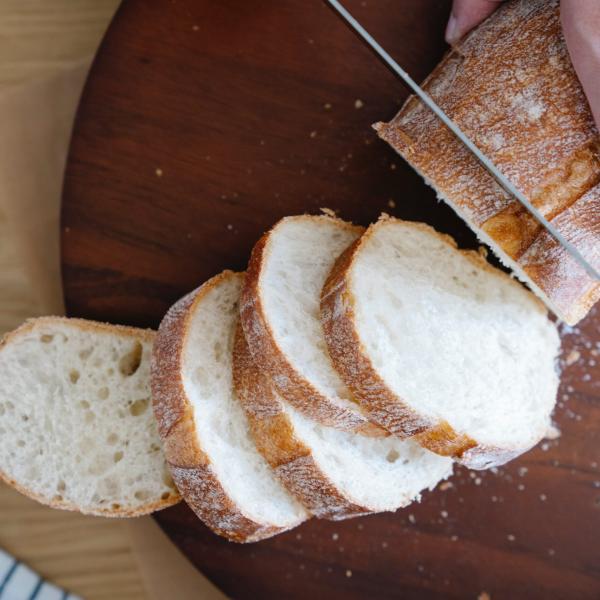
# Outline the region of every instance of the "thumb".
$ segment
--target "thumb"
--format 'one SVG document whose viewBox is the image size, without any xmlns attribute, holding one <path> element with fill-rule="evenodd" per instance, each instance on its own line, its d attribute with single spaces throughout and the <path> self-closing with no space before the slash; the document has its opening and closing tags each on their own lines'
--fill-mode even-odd
<svg viewBox="0 0 600 600">
<path fill-rule="evenodd" d="M 455 44 L 467 33 L 495 11 L 502 0 L 453 0 L 452 8 L 445 35 L 446 41 L 450 44 Z"/>
</svg>

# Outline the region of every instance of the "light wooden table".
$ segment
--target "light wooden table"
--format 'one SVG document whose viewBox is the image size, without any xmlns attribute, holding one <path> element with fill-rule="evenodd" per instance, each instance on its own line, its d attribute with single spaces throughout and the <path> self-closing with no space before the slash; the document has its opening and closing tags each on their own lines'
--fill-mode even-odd
<svg viewBox="0 0 600 600">
<path fill-rule="evenodd" d="M 55 583 L 90 599 L 121 599 L 134 600 L 147 598 L 127 527 L 124 521 L 113 521 L 47 509 L 23 497 L 6 486 L 0 484 L 0 545 Z M 27 93 L 27 86 L 41 79 L 92 59 L 102 35 L 120 0 L 1 0 L 0 6 L 0 95 L 14 92 L 16 87 L 22 88 L 21 93 Z M 3 207 L 10 198 L 1 198 L 0 203 L 0 332 L 10 329 L 27 317 L 44 311 L 37 301 L 14 243 L 13 234 Z M 0 114 L 1 121 L 7 116 Z"/>
</svg>

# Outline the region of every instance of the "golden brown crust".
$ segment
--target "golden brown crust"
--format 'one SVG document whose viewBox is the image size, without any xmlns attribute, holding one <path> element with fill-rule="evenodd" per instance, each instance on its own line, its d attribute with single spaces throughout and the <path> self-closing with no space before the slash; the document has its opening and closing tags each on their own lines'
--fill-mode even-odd
<svg viewBox="0 0 600 600">
<path fill-rule="evenodd" d="M 355 319 L 354 309 L 355 301 L 350 288 L 351 270 L 357 254 L 379 227 L 392 223 L 401 223 L 426 231 L 465 256 L 479 268 L 483 268 L 498 277 L 517 285 L 509 276 L 490 265 L 476 252 L 457 249 L 456 243 L 450 236 L 439 233 L 426 224 L 401 221 L 384 215 L 363 234 L 336 262 L 323 288 L 321 300 L 321 317 L 326 340 L 333 363 L 344 381 L 372 419 L 400 438 L 414 436 L 422 446 L 440 455 L 452 457 L 469 468 L 484 468 L 507 461 L 528 449 L 499 448 L 483 445 L 464 433 L 457 432 L 446 421 L 430 419 L 419 413 L 391 390 L 379 375 L 364 349 L 354 323 Z M 541 302 L 535 300 L 539 310 L 546 312 Z"/>
<path fill-rule="evenodd" d="M 124 518 L 142 516 L 168 507 L 180 502 L 181 498 L 175 490 L 168 498 L 149 502 L 142 507 L 133 509 L 126 506 L 99 508 L 80 507 L 71 502 L 43 496 L 20 484 L 0 469 L 0 479 L 24 495 L 42 504 L 52 508 L 82 513 L 88 515 L 115 518 Z M 154 331 L 81 319 L 56 316 L 46 316 L 29 319 L 14 330 L 5 334 L 0 342 L 0 351 L 11 342 L 16 340 L 21 336 L 46 325 L 65 325 L 70 327 L 75 326 L 82 330 L 96 334 L 119 335 L 128 338 L 134 338 L 153 344 L 156 335 Z"/>
<path fill-rule="evenodd" d="M 370 513 L 369 509 L 353 502 L 347 498 L 338 490 L 321 470 L 313 458 L 310 448 L 296 438 L 293 427 L 267 377 L 255 363 L 248 347 L 242 327 L 238 326 L 235 337 L 234 350 L 233 376 L 236 393 L 248 417 L 252 434 L 258 449 L 289 491 L 295 495 L 311 513 L 320 518 L 338 520 Z"/>
<path fill-rule="evenodd" d="M 594 227 L 579 233 L 568 226 L 569 211 L 600 179 L 600 139 L 585 97 L 571 64 L 561 32 L 557 0 L 520 0 L 507 3 L 455 47 L 424 82 L 423 86 L 448 114 L 553 224 L 563 223 L 584 255 L 586 248 L 600 245 L 600 236 Z M 575 265 L 567 253 L 551 252 L 555 242 L 521 206 L 504 192 L 487 172 L 439 120 L 415 98 L 411 96 L 391 123 L 375 125 L 379 135 L 394 147 L 459 214 L 477 232 L 492 239 L 522 270 L 521 276 L 530 279 L 547 297 L 550 305 L 566 322 L 573 324 L 583 317 L 600 294 L 600 284 Z M 532 246 L 545 256 L 544 268 L 538 268 L 528 257 Z M 597 227 L 600 222 L 600 212 L 589 216 Z M 589 259 L 600 269 L 600 261 L 592 255 Z"/>
<path fill-rule="evenodd" d="M 262 265 L 269 251 L 268 247 L 271 233 L 278 225 L 277 223 L 272 230 L 263 235 L 253 248 L 241 297 L 240 308 L 241 321 L 252 355 L 260 368 L 274 377 L 279 392 L 290 404 L 309 417 L 325 425 L 363 435 L 378 437 L 389 434 L 369 421 L 358 405 L 354 408 L 335 403 L 316 389 L 311 383 L 299 374 L 279 347 L 271 330 L 261 299 L 260 281 Z M 326 215 L 314 216 L 304 215 L 293 219 L 320 220 L 330 220 L 338 225 L 360 233 L 363 229 Z"/>
<path fill-rule="evenodd" d="M 153 405 L 171 474 L 185 501 L 206 525 L 216 533 L 232 541 L 243 543 L 256 541 L 270 537 L 287 529 L 257 522 L 246 516 L 229 496 L 212 470 L 209 456 L 202 450 L 196 431 L 192 406 L 186 394 L 182 378 L 182 362 L 190 320 L 196 308 L 208 293 L 226 279 L 243 276 L 227 270 L 211 279 L 175 304 L 169 311 L 161 323 L 154 347 L 152 366 L 152 385 Z"/>
</svg>

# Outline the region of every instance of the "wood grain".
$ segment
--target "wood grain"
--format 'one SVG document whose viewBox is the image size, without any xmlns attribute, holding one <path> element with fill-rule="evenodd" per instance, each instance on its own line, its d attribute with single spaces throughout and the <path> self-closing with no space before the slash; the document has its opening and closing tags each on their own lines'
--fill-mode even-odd
<svg viewBox="0 0 600 600">
<path fill-rule="evenodd" d="M 108 23 L 121 0 L 26 0 L 1 0 L 0 5 L 0 80 L 0 89 L 20 84 L 46 76 L 56 71 L 76 64 L 85 58 L 91 59 L 105 30 Z"/>
<path fill-rule="evenodd" d="M 124 522 L 98 519 L 61 511 L 53 511 L 22 496 L 5 485 L 0 483 L 0 546 L 13 554 L 51 581 L 88 599 L 106 599 L 123 598 L 141 600 L 147 597 Z M 117 0 L 3 0 L 0 4 L 0 95 L 10 89 L 11 99 L 24 98 L 28 101 L 28 94 L 52 91 L 52 86 L 39 85 L 39 79 L 51 80 L 52 75 L 84 60 L 90 60 L 117 4 Z M 9 220 L 8 213 L 13 214 L 14 203 L 22 202 L 18 186 L 14 186 L 12 195 L 0 199 L 0 334 L 14 328 L 25 319 L 49 310 L 45 303 L 40 304 L 39 282 L 32 281 L 21 248 L 23 241 L 35 247 L 39 239 L 16 240 L 15 223 Z M 27 164 L 27 140 L 17 138 L 11 150 L 23 159 L 21 171 L 9 174 L 14 178 L 21 177 L 24 181 L 41 173 L 32 174 L 31 169 L 39 167 L 34 160 Z M 0 116 L 4 125 L 4 132 L 23 116 L 23 111 L 15 111 L 16 102 L 5 102 L 3 97 L 0 101 Z M 55 213 L 54 199 L 51 194 L 39 197 L 35 217 L 44 220 L 44 215 Z M 47 143 L 55 153 L 61 154 L 62 136 L 45 138 L 41 132 L 35 143 Z M 61 305 L 59 298 L 49 305 Z M 52 238 L 52 233 L 48 232 L 45 237 Z M 45 170 L 50 174 L 53 165 Z M 11 88 L 20 85 L 19 91 Z"/>
<path fill-rule="evenodd" d="M 121 9 L 98 56 L 81 105 L 66 178 L 63 211 L 63 275 L 69 314 L 137 325 L 156 326 L 171 302 L 224 268 L 244 269 L 252 243 L 280 216 L 330 207 L 344 217 L 365 225 L 383 210 L 404 218 L 423 220 L 457 237 L 463 247 L 478 244 L 464 225 L 385 144 L 377 140 L 369 125 L 393 115 L 407 92 L 320 2 L 260 0 L 251 3 L 199 0 L 129 0 Z M 400 512 L 337 523 L 314 520 L 291 532 L 253 545 L 241 546 L 225 542 L 208 531 L 184 505 L 160 513 L 156 519 L 197 566 L 234 598 L 476 598 L 485 592 L 493 598 L 589 599 L 600 596 L 600 479 L 598 447 L 600 425 L 599 338 L 600 311 L 594 310 L 578 329 L 564 331 L 564 370 L 556 418 L 562 433 L 501 470 L 481 473 L 458 469 L 451 486 L 424 495 L 423 502 Z M 346 2 L 391 53 L 419 80 L 431 70 L 445 50 L 441 40 L 449 5 L 441 0 Z"/>
</svg>

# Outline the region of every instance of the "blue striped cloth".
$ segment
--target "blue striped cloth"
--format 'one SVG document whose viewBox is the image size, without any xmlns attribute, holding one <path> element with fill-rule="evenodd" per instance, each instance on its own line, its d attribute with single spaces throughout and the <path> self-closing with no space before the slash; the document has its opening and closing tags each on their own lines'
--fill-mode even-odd
<svg viewBox="0 0 600 600">
<path fill-rule="evenodd" d="M 82 600 L 79 596 L 73 595 L 58 587 L 43 580 L 39 575 L 7 553 L 0 549 L 0 600 Z"/>
</svg>

